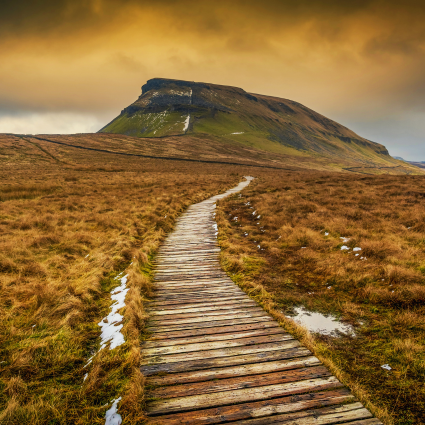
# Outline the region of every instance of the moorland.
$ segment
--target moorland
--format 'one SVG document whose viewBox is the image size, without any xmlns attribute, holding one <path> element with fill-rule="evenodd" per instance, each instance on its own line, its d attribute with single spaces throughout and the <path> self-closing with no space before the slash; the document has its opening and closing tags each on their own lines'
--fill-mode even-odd
<svg viewBox="0 0 425 425">
<path fill-rule="evenodd" d="M 222 265 L 232 279 L 304 344 L 386 425 L 424 424 L 425 266 L 425 175 L 422 169 L 391 157 L 386 149 L 293 101 L 246 93 L 240 89 L 197 83 L 155 79 L 145 86 L 141 97 L 99 133 L 71 135 L 0 135 L 0 420 L 3 424 L 105 424 L 105 411 L 120 397 L 119 411 L 125 424 L 144 423 L 144 378 L 139 369 L 150 301 L 154 299 L 153 268 L 156 251 L 186 207 L 230 188 L 249 174 L 256 179 L 239 195 L 218 202 L 217 215 Z M 291 319 L 299 307 L 334 317 L 353 328 L 353 334 L 312 334 Z M 123 341 L 114 349 L 101 345 L 101 322 L 110 313 L 115 291 L 125 285 L 125 305 L 120 309 Z"/>
</svg>

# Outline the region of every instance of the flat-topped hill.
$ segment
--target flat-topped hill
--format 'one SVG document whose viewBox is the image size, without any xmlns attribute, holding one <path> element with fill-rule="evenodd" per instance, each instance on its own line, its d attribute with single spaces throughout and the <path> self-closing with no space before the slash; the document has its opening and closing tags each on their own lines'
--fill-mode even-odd
<svg viewBox="0 0 425 425">
<path fill-rule="evenodd" d="M 209 135 L 222 142 L 235 143 L 277 153 L 301 156 L 310 155 L 328 157 L 332 162 L 359 161 L 366 166 L 399 166 L 400 162 L 390 157 L 387 150 L 383 145 L 367 140 L 340 124 L 292 100 L 269 96 L 249 93 L 240 88 L 199 82 L 155 78 L 148 81 L 142 88 L 142 93 L 136 101 L 122 110 L 119 116 L 99 131 L 105 133 L 124 134 L 130 136 L 154 138 L 168 136 L 185 135 L 198 136 Z"/>
</svg>

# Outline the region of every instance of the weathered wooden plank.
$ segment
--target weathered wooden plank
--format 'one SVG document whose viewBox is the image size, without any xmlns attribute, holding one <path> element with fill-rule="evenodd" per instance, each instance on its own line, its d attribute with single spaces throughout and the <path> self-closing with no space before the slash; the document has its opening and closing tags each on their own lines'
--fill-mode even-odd
<svg viewBox="0 0 425 425">
<path fill-rule="evenodd" d="M 272 335 L 254 336 L 243 338 L 233 338 L 224 340 L 203 342 L 186 344 L 179 344 L 160 347 L 144 348 L 144 356 L 158 356 L 181 353 L 198 352 L 209 350 L 221 349 L 240 346 L 248 346 L 289 340 L 294 338 L 289 334 L 282 331 Z M 202 353 L 200 353 L 201 357 Z"/>
<path fill-rule="evenodd" d="M 184 272 L 166 275 L 157 275 L 156 277 L 156 281 L 160 282 L 170 280 L 168 281 L 175 280 L 184 280 L 191 277 L 195 276 L 199 276 L 211 278 L 221 278 L 225 277 L 224 273 L 221 271 L 218 271 L 214 272 L 198 272 L 197 274 L 189 273 Z"/>
<path fill-rule="evenodd" d="M 312 354 L 307 348 L 299 348 L 300 345 L 298 341 L 294 341 L 285 349 L 278 350 L 262 351 L 251 354 L 237 355 L 228 357 L 210 358 L 198 360 L 184 361 L 169 363 L 146 364 L 140 367 L 143 374 L 148 376 L 160 373 L 171 373 L 186 372 L 214 368 L 256 363 L 308 356 Z"/>
<path fill-rule="evenodd" d="M 155 289 L 159 291 L 169 291 L 178 289 L 203 288 L 234 288 L 235 286 L 233 282 L 231 282 L 219 279 L 210 279 L 210 278 L 203 280 L 196 278 L 189 281 L 185 280 L 179 281 L 172 280 L 170 281 L 166 281 L 156 282 Z"/>
<path fill-rule="evenodd" d="M 175 373 L 158 376 L 152 376 L 147 378 L 147 383 L 157 387 L 162 386 L 191 383 L 202 382 L 218 379 L 222 379 L 236 377 L 242 377 L 246 376 L 304 368 L 304 367 L 317 366 L 321 365 L 320 361 L 315 356 L 309 356 L 292 359 L 267 362 L 248 364 L 210 369 L 188 372 Z"/>
<path fill-rule="evenodd" d="M 216 406 L 229 405 L 244 402 L 263 400 L 269 398 L 280 397 L 291 394 L 292 395 L 314 391 L 318 391 L 329 388 L 339 388 L 343 386 L 335 377 L 331 376 L 332 377 L 312 379 L 303 381 L 272 385 L 255 388 L 248 388 L 209 394 L 205 394 L 154 401 L 147 404 L 147 410 L 150 415 L 154 415 L 212 407 Z"/>
<path fill-rule="evenodd" d="M 320 409 L 308 410 L 296 413 L 282 414 L 261 418 L 251 419 L 233 422 L 240 425 L 258 425 L 281 424 L 285 423 L 301 425 L 324 425 L 350 422 L 356 419 L 366 419 L 371 418 L 372 414 L 359 403 L 352 403 L 341 406 L 333 406 Z"/>
<path fill-rule="evenodd" d="M 294 382 L 312 379 L 329 377 L 332 374 L 323 366 L 317 366 L 282 372 L 283 371 L 247 376 L 241 376 L 213 381 L 182 384 L 158 388 L 148 392 L 148 397 L 160 398 L 165 399 L 220 392 L 240 389 L 245 388 L 255 388 L 264 386 Z"/>
<path fill-rule="evenodd" d="M 179 297 L 173 297 L 166 294 L 155 296 L 156 303 L 162 303 L 164 302 L 176 304 L 184 304 L 188 302 L 193 303 L 201 302 L 202 303 L 209 302 L 209 301 L 213 302 L 220 299 L 227 300 L 232 299 L 237 300 L 243 298 L 243 293 L 239 292 L 234 293 L 226 294 L 221 293 L 217 294 L 211 293 L 213 294 L 200 293 L 202 294 L 195 293 L 183 294 Z"/>
<path fill-rule="evenodd" d="M 225 297 L 223 296 L 216 297 L 212 297 L 204 298 L 206 297 L 184 299 L 180 300 L 180 299 L 168 301 L 155 301 L 150 305 L 153 310 L 164 308 L 173 308 L 173 306 L 182 306 L 178 308 L 193 307 L 199 305 L 209 305 L 222 302 L 224 303 L 229 302 L 229 303 L 236 302 L 249 302 L 252 300 L 242 293 L 238 295 L 233 295 Z"/>
<path fill-rule="evenodd" d="M 219 335 L 222 333 L 227 334 L 230 332 L 247 331 L 261 329 L 274 328 L 278 325 L 271 319 L 267 321 L 261 321 L 253 323 L 225 326 L 207 328 L 193 329 L 181 330 L 165 332 L 160 332 L 154 333 L 149 337 L 153 341 L 168 339 L 176 339 L 193 337 L 198 336 L 210 336 Z"/>
<path fill-rule="evenodd" d="M 252 337 L 257 336 L 272 335 L 284 333 L 284 330 L 278 326 L 268 328 L 252 330 L 253 331 L 236 332 L 232 331 L 227 333 L 223 333 L 208 335 L 203 334 L 199 336 L 195 336 L 183 338 L 170 338 L 159 340 L 150 339 L 150 341 L 146 341 L 143 345 L 144 349 L 156 347 L 160 347 L 173 346 L 187 344 L 199 343 L 213 341 L 222 341 L 230 339 L 235 339 Z"/>
<path fill-rule="evenodd" d="M 206 283 L 194 281 L 192 285 L 185 284 L 179 285 L 178 283 L 174 284 L 170 284 L 162 286 L 155 286 L 155 294 L 172 294 L 188 292 L 205 291 L 210 291 L 217 290 L 221 292 L 226 290 L 232 292 L 241 293 L 239 289 L 229 284 L 217 282 L 218 283 Z"/>
<path fill-rule="evenodd" d="M 153 332 L 151 333 L 162 332 L 167 332 L 172 331 L 193 329 L 212 328 L 226 326 L 264 322 L 274 322 L 272 318 L 265 316 L 257 316 L 253 315 L 252 317 L 232 319 L 222 320 L 216 320 L 207 322 L 191 323 L 187 323 L 175 325 L 156 326 L 148 327 L 146 328 L 147 332 Z"/>
<path fill-rule="evenodd" d="M 258 312 L 264 315 L 268 314 L 261 309 L 257 306 L 247 305 L 243 305 L 238 308 L 225 309 L 221 309 L 205 311 L 200 310 L 198 311 L 165 315 L 155 315 L 150 318 L 150 324 L 161 323 L 167 323 L 174 324 L 174 322 L 178 323 L 182 323 L 181 320 L 186 319 L 198 318 L 198 321 L 206 321 L 218 319 L 219 317 L 228 318 L 233 318 L 242 317 L 241 314 L 247 315 L 251 313 Z"/>
<path fill-rule="evenodd" d="M 166 329 L 170 330 L 179 328 L 183 329 L 206 327 L 210 327 L 220 325 L 220 326 L 228 324 L 233 321 L 238 321 L 239 324 L 242 319 L 254 321 L 270 319 L 264 312 L 259 310 L 259 311 L 244 313 L 239 313 L 235 315 L 216 316 L 206 317 L 202 319 L 193 318 L 178 320 L 165 320 L 148 323 L 148 330 L 152 329 L 152 331 L 160 331 L 157 329 Z"/>
<path fill-rule="evenodd" d="M 202 265 L 194 266 L 192 265 L 188 266 L 182 265 L 170 267 L 161 268 L 157 267 L 156 272 L 156 277 L 164 275 L 184 273 L 188 273 L 192 272 L 196 274 L 201 273 L 208 271 L 217 271 L 217 267 L 215 263 L 210 265 Z"/>
<path fill-rule="evenodd" d="M 350 402 L 355 400 L 354 396 L 346 389 L 341 389 L 297 395 L 296 397 L 285 397 L 256 402 L 239 404 L 230 406 L 215 407 L 215 408 L 155 417 L 155 424 L 162 425 L 187 425 L 191 424 L 204 425 L 225 423 L 252 418 L 268 416 L 275 414 L 294 412 Z M 378 423 L 370 423 L 369 425 L 378 425 Z"/>
<path fill-rule="evenodd" d="M 294 347 L 294 341 L 291 335 L 281 335 L 281 341 L 277 342 L 263 343 L 250 346 L 238 346 L 226 348 L 222 348 L 177 354 L 166 354 L 149 357 L 144 358 L 141 364 L 150 364 L 169 363 L 194 360 L 223 357 L 228 357 L 247 354 L 252 354 L 266 351 L 281 350 Z"/>
<path fill-rule="evenodd" d="M 207 308 L 217 306 L 218 308 L 230 306 L 234 305 L 235 306 L 246 304 L 257 304 L 253 300 L 245 296 L 236 301 L 235 302 L 233 298 L 222 300 L 222 298 L 217 298 L 215 302 L 200 302 L 188 303 L 172 304 L 168 302 L 162 303 L 151 303 L 150 307 L 153 309 L 153 316 L 159 312 L 183 310 L 188 310 L 195 308 Z"/>
<path fill-rule="evenodd" d="M 190 289 L 189 288 L 185 289 L 181 288 L 177 290 L 173 291 L 156 290 L 154 294 L 158 294 L 157 297 L 166 297 L 170 298 L 172 297 L 176 298 L 177 295 L 187 296 L 190 294 L 200 297 L 211 294 L 217 296 L 229 294 L 236 295 L 244 294 L 239 288 L 208 288 L 204 288 Z"/>
</svg>

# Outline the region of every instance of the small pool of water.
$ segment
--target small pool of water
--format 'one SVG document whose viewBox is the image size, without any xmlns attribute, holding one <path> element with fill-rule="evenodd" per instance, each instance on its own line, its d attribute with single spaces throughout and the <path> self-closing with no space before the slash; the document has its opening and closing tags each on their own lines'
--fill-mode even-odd
<svg viewBox="0 0 425 425">
<path fill-rule="evenodd" d="M 295 316 L 285 316 L 292 319 L 300 325 L 306 328 L 311 332 L 319 333 L 325 335 L 338 336 L 338 332 L 348 335 L 355 336 L 354 328 L 352 326 L 344 324 L 337 320 L 334 316 L 330 315 L 326 316 L 320 313 L 315 312 L 311 312 L 302 307 L 294 307 Z"/>
</svg>

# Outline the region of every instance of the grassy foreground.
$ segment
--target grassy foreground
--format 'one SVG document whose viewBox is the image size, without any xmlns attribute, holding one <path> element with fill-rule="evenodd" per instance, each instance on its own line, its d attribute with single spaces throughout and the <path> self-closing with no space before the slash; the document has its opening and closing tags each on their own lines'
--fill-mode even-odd
<svg viewBox="0 0 425 425">
<path fill-rule="evenodd" d="M 95 155 L 84 167 L 75 168 L 61 164 L 37 163 L 33 156 L 22 165 L 18 161 L 1 171 L 0 204 L 0 424 L 105 424 L 105 411 L 111 407 L 111 400 L 122 397 L 118 409 L 126 425 L 143 422 L 144 380 L 139 370 L 140 358 L 140 343 L 146 319 L 144 304 L 151 294 L 150 260 L 166 233 L 172 229 L 176 217 L 189 205 L 209 197 L 235 185 L 241 179 L 232 169 L 193 164 L 171 165 L 160 161 L 130 162 L 120 159 L 118 171 L 113 169 L 113 159 L 106 169 Z M 100 334 L 99 322 L 109 313 L 112 304 L 110 291 L 121 284 L 117 277 L 123 272 L 128 275 L 126 305 L 120 312 L 124 316 L 122 332 L 126 342 L 111 351 L 108 346 L 99 352 Z M 84 367 L 94 354 L 93 362 Z"/>
<path fill-rule="evenodd" d="M 425 423 L 425 221 L 424 213 L 425 195 L 425 177 L 403 176 L 372 176 L 314 173 L 299 173 L 261 174 L 243 193 L 221 201 L 218 209 L 219 239 L 222 249 L 222 263 L 235 282 L 257 300 L 306 345 L 386 424 L 408 425 Z M 354 327 L 356 336 L 329 337 L 317 334 L 311 335 L 285 316 L 292 315 L 294 306 L 303 306 L 309 310 L 334 315 Z M 391 372 L 380 367 L 385 364 L 391 365 Z"/>
</svg>

